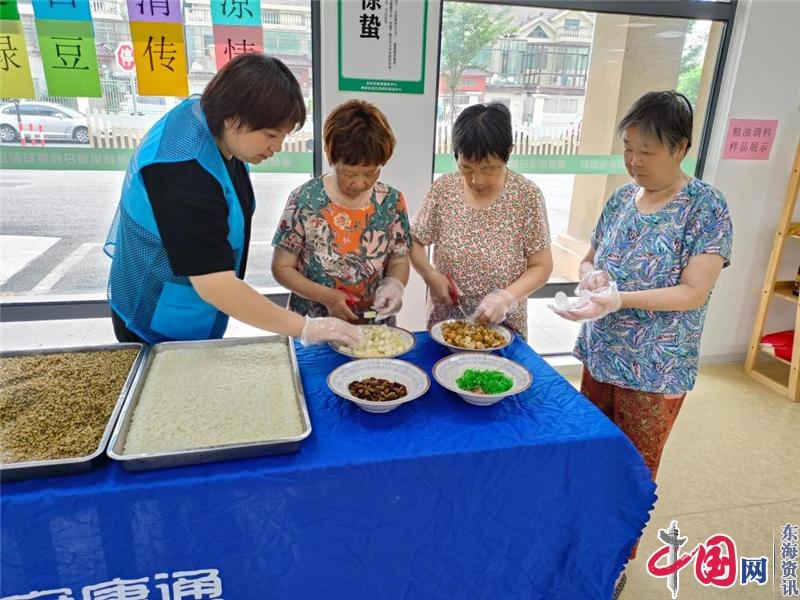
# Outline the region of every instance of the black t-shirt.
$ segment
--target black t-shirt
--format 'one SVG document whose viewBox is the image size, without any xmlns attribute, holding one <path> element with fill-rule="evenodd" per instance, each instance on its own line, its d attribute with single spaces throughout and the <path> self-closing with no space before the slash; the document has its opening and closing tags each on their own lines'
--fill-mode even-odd
<svg viewBox="0 0 800 600">
<path fill-rule="evenodd" d="M 228 209 L 222 188 L 218 181 L 195 160 L 172 163 L 159 163 L 147 166 L 141 172 L 157 225 L 173 273 L 177 276 L 194 276 L 235 269 L 235 258 L 228 239 Z M 244 248 L 238 276 L 243 279 L 245 274 L 254 208 L 254 194 L 249 175 L 242 161 L 235 158 L 228 160 L 223 158 L 242 209 L 245 226 Z"/>
</svg>

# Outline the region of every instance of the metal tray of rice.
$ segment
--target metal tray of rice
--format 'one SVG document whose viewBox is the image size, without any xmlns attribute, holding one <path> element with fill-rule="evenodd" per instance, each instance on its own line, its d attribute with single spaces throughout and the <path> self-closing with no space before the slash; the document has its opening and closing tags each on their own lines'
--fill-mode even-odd
<svg viewBox="0 0 800 600">
<path fill-rule="evenodd" d="M 146 349 L 142 344 L 120 344 L 87 346 L 68 348 L 0 352 L 0 477 L 3 481 L 73 474 L 89 471 L 103 456 L 113 428 Z"/>
<path fill-rule="evenodd" d="M 300 378 L 292 339 L 281 336 L 161 343 L 151 347 L 131 387 L 109 444 L 108 456 L 120 462 L 123 468 L 133 471 L 171 467 L 294 452 L 298 451 L 302 441 L 311 434 L 311 425 Z"/>
</svg>

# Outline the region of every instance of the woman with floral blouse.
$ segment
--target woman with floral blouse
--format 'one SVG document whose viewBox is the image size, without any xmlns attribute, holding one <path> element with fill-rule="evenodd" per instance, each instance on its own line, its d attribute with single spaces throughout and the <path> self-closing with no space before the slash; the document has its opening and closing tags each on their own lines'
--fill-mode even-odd
<svg viewBox="0 0 800 600">
<path fill-rule="evenodd" d="M 655 480 L 662 452 L 687 392 L 693 388 L 697 374 L 701 336 L 711 291 L 722 269 L 730 264 L 733 228 L 725 199 L 718 189 L 681 171 L 681 163 L 691 144 L 693 118 L 691 105 L 684 96 L 673 91 L 649 92 L 636 101 L 617 127 L 624 144 L 624 164 L 633 181 L 617 189 L 607 201 L 591 239 L 591 245 L 580 266 L 580 290 L 612 289 L 612 293 L 599 294 L 586 305 L 572 311 L 556 311 L 567 319 L 584 321 L 574 353 L 584 364 L 581 391 L 627 434 L 650 468 Z M 619 291 L 608 285 L 613 280 Z"/>
<path fill-rule="evenodd" d="M 411 263 L 429 287 L 428 327 L 440 321 L 462 316 L 451 298 L 451 290 L 457 291 L 461 305 L 483 323 L 504 323 L 521 336 L 527 338 L 527 296 L 547 282 L 552 269 L 549 228 L 543 197 L 538 187 L 526 178 L 508 169 L 507 165 L 513 144 L 511 117 L 507 108 L 501 103 L 471 105 L 460 114 L 454 125 L 452 137 L 458 172 L 441 176 L 433 184 L 412 224 L 413 245 L 411 253 Z M 426 247 L 433 245 L 433 265 L 428 259 Z"/>
<path fill-rule="evenodd" d="M 323 131 L 324 149 L 332 171 L 300 186 L 291 193 L 273 239 L 272 273 L 278 282 L 291 291 L 289 309 L 310 317 L 333 316 L 352 322 L 364 322 L 364 312 L 375 310 L 381 316 L 393 315 L 399 311 L 405 286 L 408 282 L 410 237 L 407 211 L 403 194 L 378 180 L 381 169 L 389 160 L 395 147 L 395 137 L 384 114 L 372 104 L 358 100 L 350 100 L 334 109 L 326 120 Z"/>
</svg>

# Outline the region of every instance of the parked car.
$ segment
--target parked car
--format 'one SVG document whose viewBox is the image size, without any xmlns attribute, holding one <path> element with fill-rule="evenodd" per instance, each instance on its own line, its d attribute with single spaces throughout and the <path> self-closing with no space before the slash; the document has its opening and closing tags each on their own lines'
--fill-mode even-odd
<svg viewBox="0 0 800 600">
<path fill-rule="evenodd" d="M 132 115 L 163 115 L 174 106 L 175 102 L 168 102 L 166 98 L 162 96 L 136 96 L 135 110 L 133 99 L 129 94 L 120 103 L 120 113 Z"/>
<path fill-rule="evenodd" d="M 74 109 L 59 104 L 48 102 L 31 102 L 21 101 L 18 112 L 15 103 L 4 104 L 0 109 L 0 142 L 13 142 L 19 140 L 19 124 L 20 119 L 27 135 L 30 130 L 33 125 L 33 133 L 38 140 L 40 135 L 39 126 L 43 127 L 41 133 L 46 139 L 61 140 L 70 140 L 80 143 L 89 143 L 88 121 L 85 115 Z"/>
</svg>

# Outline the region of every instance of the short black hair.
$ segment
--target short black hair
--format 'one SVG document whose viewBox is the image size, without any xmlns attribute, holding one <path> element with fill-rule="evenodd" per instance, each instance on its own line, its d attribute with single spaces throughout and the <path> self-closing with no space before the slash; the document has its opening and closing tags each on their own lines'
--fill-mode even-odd
<svg viewBox="0 0 800 600">
<path fill-rule="evenodd" d="M 617 131 L 620 136 L 632 125 L 638 126 L 644 133 L 657 139 L 673 153 L 678 150 L 683 140 L 687 141 L 686 149 L 690 149 L 693 126 L 693 110 L 690 102 L 686 96 L 673 90 L 655 91 L 646 93 L 637 100 L 618 124 Z"/>
<path fill-rule="evenodd" d="M 453 150 L 456 160 L 460 156 L 473 161 L 480 161 L 490 156 L 495 156 L 504 162 L 508 162 L 513 144 L 513 136 L 510 111 L 504 104 L 496 102 L 485 104 L 477 104 L 469 106 L 463 110 L 456 120 L 453 128 L 452 137 Z"/>
<path fill-rule="evenodd" d="M 200 102 L 212 135 L 220 137 L 224 129 L 224 121 L 229 118 L 238 118 L 241 125 L 256 130 L 278 127 L 288 123 L 301 128 L 306 118 L 305 103 L 299 83 L 286 65 L 276 58 L 256 53 L 247 53 L 234 58 L 215 75 L 204 90 Z"/>
</svg>

